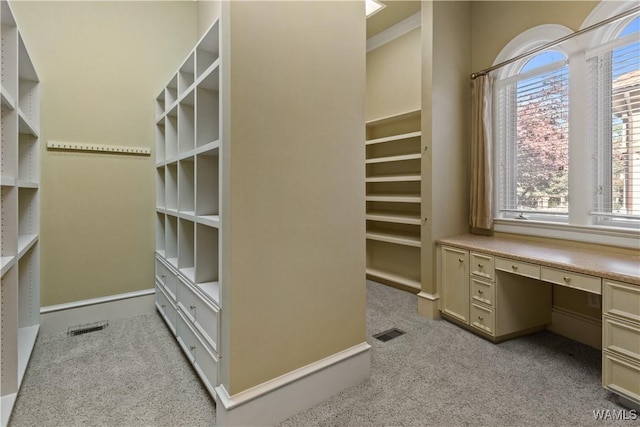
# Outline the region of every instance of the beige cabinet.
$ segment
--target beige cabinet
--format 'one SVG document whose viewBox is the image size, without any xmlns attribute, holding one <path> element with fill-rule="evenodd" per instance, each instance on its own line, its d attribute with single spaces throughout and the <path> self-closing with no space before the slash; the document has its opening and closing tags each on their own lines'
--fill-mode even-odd
<svg viewBox="0 0 640 427">
<path fill-rule="evenodd" d="M 457 320 L 465 323 L 469 322 L 469 251 L 448 247 L 442 247 L 441 257 L 442 267 L 442 312 L 447 315 L 452 317 Z"/>
<path fill-rule="evenodd" d="M 604 280 L 603 293 L 603 336 L 602 379 L 604 387 L 640 405 L 640 287 L 624 283 Z"/>
</svg>

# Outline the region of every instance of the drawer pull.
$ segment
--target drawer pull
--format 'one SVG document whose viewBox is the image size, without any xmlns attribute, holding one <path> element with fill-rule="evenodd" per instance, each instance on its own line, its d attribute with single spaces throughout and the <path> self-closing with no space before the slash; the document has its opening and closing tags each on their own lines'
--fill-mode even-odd
<svg viewBox="0 0 640 427">
<path fill-rule="evenodd" d="M 483 294 L 483 290 L 478 290 L 479 295 L 480 294 Z"/>
<path fill-rule="evenodd" d="M 517 271 L 518 270 L 518 266 L 514 265 L 512 265 L 512 269 L 513 271 Z"/>
<path fill-rule="evenodd" d="M 166 304 L 162 304 L 161 306 L 163 309 L 166 308 Z"/>
<path fill-rule="evenodd" d="M 460 263 L 464 262 L 464 259 L 463 258 L 459 258 L 458 260 Z"/>
<path fill-rule="evenodd" d="M 167 275 L 163 274 L 161 276 L 163 279 L 167 277 L 165 276 Z"/>
<path fill-rule="evenodd" d="M 478 267 L 481 268 L 485 267 L 484 266 L 482 263 L 478 263 Z"/>
<path fill-rule="evenodd" d="M 192 345 L 189 347 L 192 352 L 196 349 L 196 347 Z"/>
<path fill-rule="evenodd" d="M 564 276 L 563 279 L 566 283 L 569 283 L 571 280 L 571 278 L 567 276 Z"/>
<path fill-rule="evenodd" d="M 480 316 L 478 316 L 479 321 L 481 321 L 481 323 L 484 319 L 484 317 Z"/>
<path fill-rule="evenodd" d="M 193 310 L 197 309 L 196 308 L 196 305 L 190 305 L 190 309 Z"/>
</svg>

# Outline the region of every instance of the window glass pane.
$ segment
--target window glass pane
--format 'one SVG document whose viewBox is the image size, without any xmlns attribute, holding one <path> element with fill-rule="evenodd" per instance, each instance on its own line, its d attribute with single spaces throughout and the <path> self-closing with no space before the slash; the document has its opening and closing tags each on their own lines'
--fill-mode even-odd
<svg viewBox="0 0 640 427">
<path fill-rule="evenodd" d="M 521 72 L 525 72 L 556 62 L 561 60 L 565 60 L 566 58 L 563 54 L 555 51 L 545 51 L 533 57 L 526 62 L 521 71 Z"/>
<path fill-rule="evenodd" d="M 620 38 L 627 36 L 636 32 L 640 31 L 640 17 L 637 17 L 632 21 L 624 28 L 619 37 Z"/>
</svg>

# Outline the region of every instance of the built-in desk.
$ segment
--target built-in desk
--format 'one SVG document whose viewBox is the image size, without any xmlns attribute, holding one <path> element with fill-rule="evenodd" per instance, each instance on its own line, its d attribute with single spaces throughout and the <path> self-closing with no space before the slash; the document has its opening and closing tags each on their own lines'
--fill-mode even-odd
<svg viewBox="0 0 640 427">
<path fill-rule="evenodd" d="M 441 298 L 440 310 L 443 317 L 484 337 L 496 342 L 544 329 L 551 321 L 552 285 L 559 285 L 602 296 L 602 386 L 640 406 L 640 251 L 602 246 L 580 244 L 561 240 L 529 238 L 521 238 L 513 235 L 491 236 L 479 236 L 471 234 L 438 239 L 438 291 Z"/>
</svg>

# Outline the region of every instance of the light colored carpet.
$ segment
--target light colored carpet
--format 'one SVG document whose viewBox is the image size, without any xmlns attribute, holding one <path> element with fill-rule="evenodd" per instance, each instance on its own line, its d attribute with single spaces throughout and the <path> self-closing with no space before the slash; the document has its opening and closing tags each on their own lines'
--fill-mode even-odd
<svg viewBox="0 0 640 427">
<path fill-rule="evenodd" d="M 157 315 L 147 315 L 113 322 L 104 330 L 73 337 L 61 334 L 38 338 L 10 423 L 11 427 L 85 426 L 211 426 L 215 417 L 214 403 L 182 355 L 176 341 Z"/>
<path fill-rule="evenodd" d="M 588 426 L 616 425 L 639 426 L 640 421 L 596 421 L 592 411 L 599 409 L 622 409 L 600 385 L 600 351 L 545 332 L 495 345 L 445 321 L 431 321 L 418 316 L 416 296 L 368 281 L 367 286 L 367 315 L 368 341 L 372 346 L 372 373 L 368 380 L 333 397 L 317 406 L 284 421 L 281 426 Z M 56 336 L 39 338 L 12 419 L 11 426 L 212 426 L 215 419 L 214 405 L 158 315 L 113 322 L 108 329 L 78 337 Z M 405 330 L 406 334 L 385 343 L 370 336 L 393 327 Z"/>
</svg>

